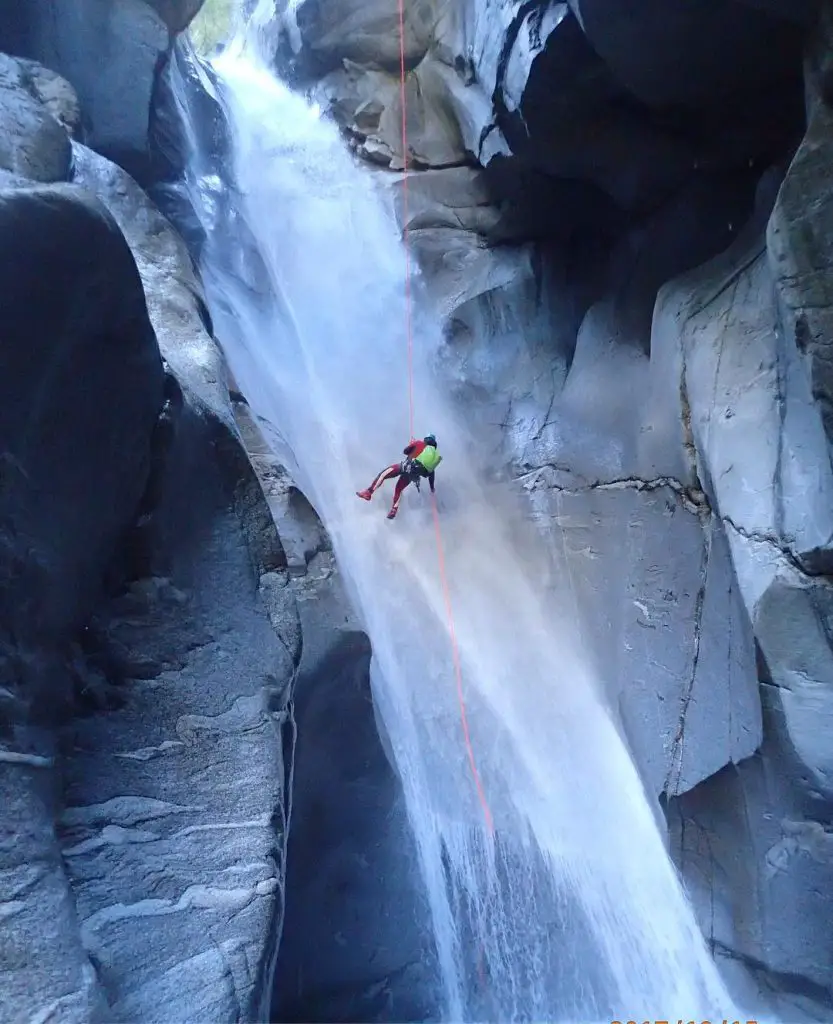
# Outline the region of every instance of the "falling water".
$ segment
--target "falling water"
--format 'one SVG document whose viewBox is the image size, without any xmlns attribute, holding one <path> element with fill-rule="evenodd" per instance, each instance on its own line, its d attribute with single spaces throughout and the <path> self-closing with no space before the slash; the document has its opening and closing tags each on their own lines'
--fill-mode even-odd
<svg viewBox="0 0 833 1024">
<path fill-rule="evenodd" d="M 396 522 L 386 521 L 388 491 L 369 505 L 354 496 L 383 465 L 398 459 L 409 429 L 404 293 L 405 261 L 389 192 L 351 157 L 334 126 L 274 76 L 258 44 L 272 4 L 262 0 L 251 22 L 214 63 L 232 145 L 219 177 L 211 171 L 212 154 L 194 144 L 187 185 L 207 233 L 200 263 L 216 332 L 238 385 L 327 527 L 352 599 L 374 644 L 373 695 L 402 781 L 428 892 L 449 1020 L 550 1021 L 721 1019 L 731 1014 L 731 1003 L 694 921 L 634 765 L 599 695 L 587 657 L 580 650 L 575 612 L 559 597 L 552 557 L 509 492 L 490 481 L 474 438 L 458 418 L 436 365 L 443 340 L 427 309 L 416 309 L 413 376 L 417 434 L 434 431 L 445 459 L 438 473 L 439 536 L 428 494 L 409 489 Z M 479 799 L 463 735 L 437 541 L 442 540 L 472 746 L 489 811 Z"/>
</svg>

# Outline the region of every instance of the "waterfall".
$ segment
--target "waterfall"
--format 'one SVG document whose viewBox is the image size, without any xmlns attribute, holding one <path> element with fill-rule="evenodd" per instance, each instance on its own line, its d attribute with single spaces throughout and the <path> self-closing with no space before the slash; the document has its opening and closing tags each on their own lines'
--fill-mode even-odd
<svg viewBox="0 0 833 1024">
<path fill-rule="evenodd" d="M 285 461 L 327 527 L 351 598 L 373 645 L 373 700 L 404 790 L 430 906 L 449 1020 L 549 1021 L 710 1020 L 731 1016 L 733 1008 L 688 904 L 637 771 L 602 699 L 555 556 L 531 526 L 510 486 L 493 480 L 485 454 L 452 402 L 440 368 L 443 339 L 429 308 L 417 301 L 414 329 L 415 433 L 435 432 L 444 460 L 436 476 L 439 519 L 472 746 L 495 828 L 489 831 L 464 743 L 435 528 L 427 487 L 407 490 L 395 522 L 385 519 L 391 490 L 383 491 L 369 505 L 354 496 L 385 464 L 397 461 L 408 438 L 408 392 L 404 294 L 405 261 L 389 185 L 357 164 L 332 123 L 275 77 L 264 51 L 272 3 L 263 0 L 248 23 L 213 64 L 232 148 L 223 165 L 188 132 L 192 146 L 186 186 L 207 235 L 199 257 L 215 331 L 235 378 L 276 453 Z M 188 118 L 187 87 L 179 82 L 181 109 Z"/>
</svg>

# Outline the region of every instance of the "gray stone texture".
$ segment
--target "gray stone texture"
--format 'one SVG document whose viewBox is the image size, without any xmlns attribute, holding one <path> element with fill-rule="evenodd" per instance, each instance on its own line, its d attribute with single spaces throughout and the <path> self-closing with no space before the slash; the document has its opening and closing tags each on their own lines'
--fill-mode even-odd
<svg viewBox="0 0 833 1024">
<path fill-rule="evenodd" d="M 0 441 L 0 786 L 4 811 L 0 841 L 0 1019 L 11 1022 L 56 1019 L 69 1022 L 246 1020 L 267 1018 L 282 920 L 293 745 L 292 688 L 301 654 L 300 625 L 285 556 L 264 494 L 236 428 L 223 361 L 214 342 L 190 256 L 175 232 L 127 173 L 68 137 L 77 124 L 77 102 L 70 85 L 37 65 L 5 58 L 11 107 L 0 110 L 5 137 L 17 154 L 0 191 L 0 247 L 3 251 Z M 54 150 L 72 184 L 37 183 Z"/>
<path fill-rule="evenodd" d="M 0 14 L 0 48 L 7 45 L 14 54 L 32 59 L 66 79 L 76 91 L 83 114 L 83 138 L 90 146 L 131 168 L 144 170 L 148 145 L 148 122 L 157 73 L 167 54 L 175 34 L 184 30 L 203 4 L 203 0 L 28 0 L 17 10 Z"/>
<path fill-rule="evenodd" d="M 431 0 L 407 7 L 408 153 L 401 147 L 396 0 L 302 0 L 281 28 L 295 77 L 332 113 L 403 221 L 403 164 L 410 168 L 407 221 L 427 297 L 445 327 L 439 370 L 490 450 L 496 473 L 513 479 L 551 547 L 648 790 L 666 807 L 671 847 L 707 937 L 745 1004 L 790 1020 L 830 1020 L 833 665 L 830 290 L 831 4 L 775 0 L 704 0 L 696 5 L 608 0 Z M 296 865 L 273 1013 L 427 1018 L 433 1007 L 407 1003 L 432 972 L 423 922 L 397 918 L 397 906 L 418 904 L 398 790 L 379 748 L 361 765 L 340 726 L 373 743 L 366 705 L 366 642 L 351 619 L 324 531 L 311 506 L 269 451 L 225 371 L 186 246 L 130 176 L 99 153 L 146 167 L 149 111 L 160 62 L 199 4 L 129 0 L 40 0 L 0 20 L 0 39 L 24 59 L 0 59 L 0 245 L 6 247 L 0 417 L 0 694 L 4 729 L 0 746 L 2 1020 L 163 1021 L 267 1019 L 284 906 L 289 772 L 294 756 L 293 678 L 301 664 L 297 711 L 311 738 L 298 750 Z M 353 921 L 373 894 L 387 923 L 345 948 L 326 920 Z M 340 795 L 327 781 L 345 773 L 357 782 Z M 345 823 L 345 804 L 358 791 L 356 817 Z"/>
<path fill-rule="evenodd" d="M 426 294 L 446 328 L 438 370 L 493 455 L 496 473 L 512 476 L 528 495 L 530 513 L 551 541 L 566 585 L 648 789 L 667 806 L 674 854 L 728 978 L 748 1002 L 788 1019 L 830 1019 L 827 826 L 831 783 L 831 521 L 830 238 L 830 4 L 711 0 L 696 4 L 479 0 L 452 4 L 435 0 L 433 36 L 410 63 L 408 226 Z M 331 112 L 370 173 L 388 186 L 403 224 L 398 76 L 385 60 L 389 39 L 369 56 L 357 56 L 345 14 L 344 31 L 323 67 L 302 34 L 294 36 L 294 70 Z"/>
</svg>

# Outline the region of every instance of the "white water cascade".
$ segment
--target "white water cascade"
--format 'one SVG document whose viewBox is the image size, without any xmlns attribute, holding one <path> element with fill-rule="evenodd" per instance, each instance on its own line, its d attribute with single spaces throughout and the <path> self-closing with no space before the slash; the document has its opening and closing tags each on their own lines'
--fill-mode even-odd
<svg viewBox="0 0 833 1024">
<path fill-rule="evenodd" d="M 444 461 L 437 474 L 439 514 L 473 750 L 496 830 L 490 834 L 476 790 L 463 736 L 430 495 L 408 489 L 397 521 L 386 521 L 391 484 L 369 505 L 355 497 L 383 465 L 396 461 L 409 437 L 403 251 L 389 196 L 350 155 L 336 128 L 273 75 L 258 43 L 272 3 L 262 0 L 251 22 L 215 62 L 232 149 L 219 177 L 208 174 L 206 153 L 193 152 L 187 186 L 207 233 L 200 264 L 214 325 L 235 379 L 330 533 L 342 575 L 373 645 L 373 695 L 404 790 L 430 905 L 445 997 L 444 1019 L 457 1021 L 713 1020 L 732 1016 L 731 1003 L 688 905 L 634 764 L 604 705 L 580 643 L 574 606 L 556 592 L 556 556 L 534 532 L 512 494 L 489 481 L 479 461 L 477 440 L 457 418 L 436 363 L 443 341 L 428 309 L 416 309 L 414 352 L 415 433 L 435 432 Z"/>
</svg>

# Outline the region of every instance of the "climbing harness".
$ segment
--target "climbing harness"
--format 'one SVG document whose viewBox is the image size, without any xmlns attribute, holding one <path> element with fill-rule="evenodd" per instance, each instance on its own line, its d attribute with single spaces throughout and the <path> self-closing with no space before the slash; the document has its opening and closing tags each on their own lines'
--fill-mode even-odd
<svg viewBox="0 0 833 1024">
<path fill-rule="evenodd" d="M 411 260 L 408 215 L 408 150 L 406 96 L 405 30 L 404 0 L 399 0 L 400 93 L 401 117 L 401 138 L 403 161 L 402 202 L 403 241 L 405 253 L 405 306 L 407 353 L 407 371 L 409 410 L 409 437 L 414 438 L 413 355 L 412 306 L 411 283 Z M 486 825 L 490 835 L 494 834 L 493 818 L 477 766 L 469 726 L 464 693 L 462 668 L 454 620 L 450 589 L 448 581 L 440 520 L 435 494 L 431 497 L 440 575 L 448 624 L 462 730 L 469 764 L 478 798 L 481 804 Z"/>
</svg>

